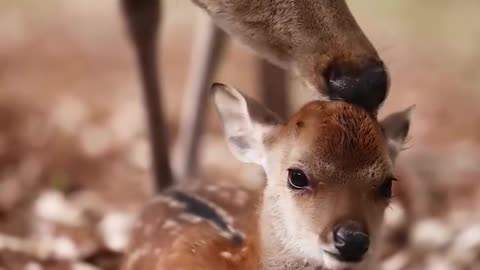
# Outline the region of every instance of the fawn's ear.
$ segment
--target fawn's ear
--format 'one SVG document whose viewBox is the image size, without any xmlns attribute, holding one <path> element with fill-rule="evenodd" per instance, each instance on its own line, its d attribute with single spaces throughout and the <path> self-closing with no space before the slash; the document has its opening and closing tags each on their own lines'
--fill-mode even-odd
<svg viewBox="0 0 480 270">
<path fill-rule="evenodd" d="M 409 132 L 411 115 L 415 105 L 413 105 L 402 111 L 391 114 L 381 121 L 385 134 L 388 146 L 390 157 L 394 160 L 398 154 L 401 150 Z"/>
<path fill-rule="evenodd" d="M 221 119 L 223 123 L 224 131 L 230 149 L 235 156 L 240 160 L 244 162 L 253 163 L 264 165 L 265 155 L 265 147 L 264 143 L 268 137 L 272 135 L 272 132 L 281 122 L 278 116 L 257 102 L 234 88 L 223 84 L 215 83 L 212 87 L 212 91 L 214 95 L 215 103 Z"/>
</svg>

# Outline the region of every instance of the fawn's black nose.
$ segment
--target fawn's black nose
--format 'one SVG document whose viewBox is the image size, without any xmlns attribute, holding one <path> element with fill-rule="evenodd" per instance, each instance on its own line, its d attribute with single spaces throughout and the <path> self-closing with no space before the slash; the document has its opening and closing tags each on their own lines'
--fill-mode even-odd
<svg viewBox="0 0 480 270">
<path fill-rule="evenodd" d="M 327 71 L 325 75 L 327 83 L 329 97 L 333 100 L 342 100 L 352 104 L 358 105 L 370 112 L 375 112 L 384 100 L 387 94 L 389 83 L 388 73 L 383 63 L 378 62 L 360 70 L 356 70 L 340 65 L 332 65 Z"/>
<path fill-rule="evenodd" d="M 339 259 L 343 261 L 350 262 L 356 262 L 361 261 L 364 256 L 368 250 L 370 242 L 368 234 L 361 230 L 360 227 L 353 223 L 339 226 L 334 233 L 334 240 L 335 246 L 339 253 Z"/>
</svg>

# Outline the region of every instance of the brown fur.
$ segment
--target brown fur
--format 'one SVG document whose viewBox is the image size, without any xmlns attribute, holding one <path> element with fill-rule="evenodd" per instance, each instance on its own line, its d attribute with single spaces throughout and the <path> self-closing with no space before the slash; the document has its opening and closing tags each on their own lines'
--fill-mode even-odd
<svg viewBox="0 0 480 270">
<path fill-rule="evenodd" d="M 259 197 L 257 193 L 232 185 L 213 183 L 209 186 L 215 185 L 219 189 L 214 191 L 209 190 L 208 182 L 200 186 L 190 187 L 184 187 L 179 189 L 196 195 L 209 201 L 224 210 L 230 215 L 234 217 L 234 224 L 235 228 L 247 235 L 247 239 L 239 246 L 222 235 L 204 220 L 193 222 L 181 218 L 182 209 L 174 203 L 169 204 L 168 199 L 160 200 L 158 198 L 146 206 L 140 217 L 133 233 L 133 237 L 121 270 L 147 269 L 164 270 L 175 269 L 181 270 L 198 269 L 258 269 L 258 253 L 256 214 L 256 209 Z M 234 196 L 239 192 L 246 194 L 246 200 L 241 204 L 235 201 Z M 222 196 L 222 192 L 228 193 L 231 201 Z"/>
<path fill-rule="evenodd" d="M 392 172 L 392 160 L 388 154 L 386 138 L 380 125 L 372 115 L 352 105 L 341 102 L 327 102 L 315 101 L 306 105 L 285 124 L 271 130 L 270 140 L 265 140 L 268 154 L 267 174 L 268 182 L 263 193 L 241 189 L 233 184 L 226 184 L 203 182 L 193 186 L 177 188 L 189 194 L 194 194 L 220 211 L 226 221 L 232 216 L 231 226 L 245 235 L 242 243 L 235 243 L 204 219 L 182 218 L 185 213 L 182 205 L 162 195 L 146 207 L 139 220 L 121 270 L 204 269 L 218 270 L 223 269 L 319 269 L 318 261 L 308 261 L 295 248 L 291 251 L 288 242 L 295 246 L 306 238 L 300 232 L 311 232 L 321 240 L 323 245 L 332 245 L 332 231 L 337 224 L 349 220 L 355 220 L 365 227 L 373 241 L 378 233 L 387 200 L 377 196 L 376 189 Z M 287 169 L 300 165 L 312 183 L 311 190 L 298 192 L 290 189 L 287 184 Z M 258 115 L 253 115 L 253 121 L 266 119 L 260 107 L 247 99 L 249 108 Z M 292 219 L 298 224 L 298 235 L 290 239 L 289 223 Z M 242 98 L 235 92 L 226 92 L 229 101 Z M 362 269 L 371 269 L 370 257 L 358 267 Z M 304 248 L 312 250 L 308 242 Z M 228 109 L 236 105 L 229 103 Z"/>
<path fill-rule="evenodd" d="M 305 158 L 321 157 L 323 162 L 329 163 L 337 167 L 344 172 L 348 172 L 379 161 L 380 163 L 385 151 L 386 143 L 380 126 L 374 117 L 358 107 L 352 106 L 342 102 L 329 103 L 328 102 L 310 102 L 290 120 L 283 132 L 288 134 L 295 130 L 293 134 L 296 142 L 300 141 L 304 142 L 313 141 L 314 146 L 311 150 L 311 156 L 306 156 Z M 314 136 L 314 138 L 306 138 L 306 137 Z M 298 123 L 302 123 L 300 128 Z"/>
<path fill-rule="evenodd" d="M 270 182 L 276 186 L 274 193 L 286 192 L 292 193 L 285 184 L 287 169 L 300 167 L 307 175 L 312 184 L 312 191 L 306 194 L 291 194 L 298 208 L 303 210 L 301 214 L 313 218 L 307 221 L 308 225 L 319 234 L 321 239 L 326 243 L 333 243 L 332 232 L 335 226 L 347 220 L 353 220 L 361 222 L 374 239 L 383 215 L 383 211 L 387 203 L 384 199 L 379 199 L 376 195 L 377 188 L 393 173 L 392 161 L 388 155 L 387 143 L 381 126 L 371 114 L 358 107 L 342 102 L 329 102 L 315 101 L 306 105 L 290 119 L 288 123 L 283 127 L 269 147 L 274 156 L 281 157 L 280 164 L 274 167 L 274 172 L 282 172 L 270 175 Z M 278 178 L 280 182 L 276 183 Z"/>
<path fill-rule="evenodd" d="M 325 91 L 323 75 L 331 64 L 337 64 L 347 70 L 358 71 L 379 60 L 377 52 L 357 24 L 344 0 L 233 0 L 193 0 L 198 6 L 207 11 L 217 24 L 232 36 L 241 40 L 267 59 L 286 68 L 293 70 L 311 86 L 317 90 Z"/>
</svg>

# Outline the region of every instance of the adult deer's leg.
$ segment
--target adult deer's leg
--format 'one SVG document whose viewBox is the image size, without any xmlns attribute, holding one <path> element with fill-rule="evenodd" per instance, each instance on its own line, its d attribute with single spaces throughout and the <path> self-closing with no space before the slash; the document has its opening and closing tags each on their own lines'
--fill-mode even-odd
<svg viewBox="0 0 480 270">
<path fill-rule="evenodd" d="M 262 101 L 265 105 L 267 107 L 280 116 L 284 119 L 287 119 L 288 115 L 288 75 L 286 71 L 278 67 L 263 59 L 258 58 L 258 61 L 260 66 L 261 82 L 261 95 Z"/>
<path fill-rule="evenodd" d="M 187 83 L 186 91 L 184 95 L 184 101 L 180 127 L 178 146 L 178 157 L 176 165 L 178 171 L 178 178 L 185 179 L 194 176 L 197 170 L 199 142 L 206 117 L 206 113 L 209 89 L 211 85 L 211 80 L 221 57 L 226 40 L 226 34 L 213 23 L 210 18 L 202 17 L 202 21 L 197 28 L 195 33 L 196 37 L 193 43 L 190 68 Z"/>
<path fill-rule="evenodd" d="M 163 113 L 161 95 L 158 75 L 156 42 L 158 26 L 160 22 L 160 5 L 159 0 L 121 0 L 123 10 L 128 27 L 130 37 L 134 46 L 140 73 L 142 85 L 150 139 L 152 147 L 152 163 L 153 173 L 155 180 L 155 187 L 157 191 L 163 189 L 168 186 L 173 182 L 173 178 L 169 161 L 168 140 L 168 132 Z"/>
</svg>

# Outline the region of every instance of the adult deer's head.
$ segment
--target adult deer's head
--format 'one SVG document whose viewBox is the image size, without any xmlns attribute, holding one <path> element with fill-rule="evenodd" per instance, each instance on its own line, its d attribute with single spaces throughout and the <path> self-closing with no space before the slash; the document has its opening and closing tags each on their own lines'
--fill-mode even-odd
<svg viewBox="0 0 480 270">
<path fill-rule="evenodd" d="M 389 85 L 389 78 L 385 67 L 375 49 L 357 24 L 344 0 L 193 0 L 200 6 L 206 10 L 216 22 L 220 26 L 234 37 L 240 39 L 264 57 L 294 72 L 310 87 L 315 89 L 332 100 L 341 100 L 362 106 L 368 111 L 375 112 L 385 99 Z"/>
</svg>

